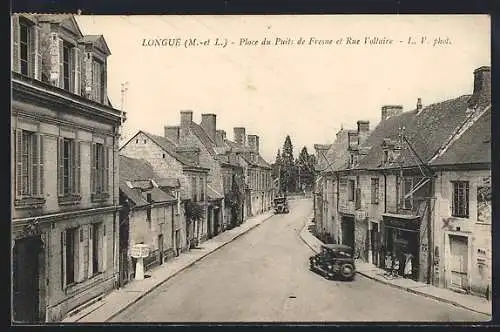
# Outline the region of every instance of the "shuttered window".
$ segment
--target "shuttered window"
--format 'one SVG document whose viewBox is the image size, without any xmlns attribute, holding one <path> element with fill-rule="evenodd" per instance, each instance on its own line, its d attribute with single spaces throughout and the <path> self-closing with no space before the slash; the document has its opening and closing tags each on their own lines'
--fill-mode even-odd
<svg viewBox="0 0 500 332">
<path fill-rule="evenodd" d="M 19 43 L 20 51 L 20 64 L 21 74 L 28 76 L 30 71 L 30 43 L 31 45 L 30 27 L 26 24 L 20 21 L 19 27 L 20 31 L 19 35 L 20 35 Z"/>
<path fill-rule="evenodd" d="M 73 92 L 74 88 L 73 89 L 74 77 L 74 58 L 73 60 L 74 55 L 73 46 L 63 41 L 63 47 L 62 45 L 63 52 L 62 56 L 63 64 L 63 88 L 68 91 Z"/>
<path fill-rule="evenodd" d="M 43 152 L 44 146 L 43 141 L 43 137 L 41 134 L 20 129 L 16 130 L 16 145 L 15 149 L 16 161 L 16 195 L 18 199 L 26 197 L 42 196 L 44 191 L 44 173 Z"/>
<path fill-rule="evenodd" d="M 81 142 L 74 139 L 59 137 L 58 142 L 58 192 L 59 196 L 75 195 L 79 195 L 81 182 L 80 178 L 81 158 Z"/>
<path fill-rule="evenodd" d="M 379 202 L 379 179 L 377 178 L 372 178 L 371 181 L 371 203 L 374 204 L 378 204 Z"/>
<path fill-rule="evenodd" d="M 457 181 L 456 182 L 452 182 L 453 186 L 452 214 L 452 216 L 456 217 L 467 218 L 469 217 L 469 181 Z"/>
<path fill-rule="evenodd" d="M 97 143 L 92 143 L 92 147 L 91 178 L 91 190 L 93 194 L 108 193 L 109 189 L 109 154 L 109 150 L 103 144 Z"/>
</svg>

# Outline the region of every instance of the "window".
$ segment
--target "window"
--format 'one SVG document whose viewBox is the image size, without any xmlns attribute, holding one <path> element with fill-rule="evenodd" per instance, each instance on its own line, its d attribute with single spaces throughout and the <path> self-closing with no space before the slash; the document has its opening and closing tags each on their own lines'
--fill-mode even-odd
<svg viewBox="0 0 500 332">
<path fill-rule="evenodd" d="M 16 133 L 16 194 L 18 198 L 42 196 L 43 192 L 43 136 L 35 132 L 18 129 Z"/>
<path fill-rule="evenodd" d="M 371 181 L 371 203 L 374 204 L 378 204 L 379 202 L 379 179 L 377 178 L 372 178 Z"/>
<path fill-rule="evenodd" d="M 72 51 L 73 49 L 72 45 L 71 45 L 67 43 L 63 43 L 63 53 L 62 57 L 63 65 L 63 87 L 65 90 L 73 92 L 72 88 L 73 84 L 72 78 L 73 76 L 72 69 L 73 71 L 73 62 L 74 62 L 72 57 L 73 53 Z"/>
<path fill-rule="evenodd" d="M 66 285 L 71 285 L 77 281 L 78 263 L 78 250 L 79 248 L 78 243 L 83 240 L 80 236 L 78 228 L 70 228 L 63 233 L 65 244 L 63 251 L 65 258 L 65 281 Z"/>
<path fill-rule="evenodd" d="M 452 216 L 456 217 L 467 218 L 469 217 L 469 181 L 457 181 L 456 182 L 452 182 L 453 186 L 452 214 Z"/>
<path fill-rule="evenodd" d="M 108 193 L 109 183 L 108 168 L 109 170 L 109 153 L 107 148 L 103 144 L 97 143 L 92 143 L 92 151 L 91 173 L 92 194 L 101 194 Z"/>
<path fill-rule="evenodd" d="M 192 191 L 192 199 L 195 203 L 197 200 L 197 179 L 196 177 L 192 177 L 191 179 Z"/>
<path fill-rule="evenodd" d="M 100 256 L 99 253 L 100 249 L 99 244 L 100 241 L 99 232 L 101 225 L 100 223 L 96 223 L 91 225 L 92 239 L 92 270 L 94 274 L 99 272 L 100 271 L 99 260 Z"/>
<path fill-rule="evenodd" d="M 58 141 L 58 193 L 60 197 L 78 195 L 80 191 L 80 142 L 75 141 L 74 139 L 68 138 L 60 137 Z"/>
<path fill-rule="evenodd" d="M 384 150 L 384 158 L 383 162 L 386 163 L 390 162 L 389 161 L 389 152 L 388 150 Z"/>
<path fill-rule="evenodd" d="M 354 201 L 355 197 L 355 181 L 353 180 L 348 180 L 348 200 L 350 201 Z"/>
<path fill-rule="evenodd" d="M 31 39 L 30 32 L 30 27 L 24 23 L 20 23 L 20 60 L 21 74 L 25 75 L 29 75 L 30 69 L 30 62 L 29 60 L 31 51 L 30 48 Z"/>
<path fill-rule="evenodd" d="M 413 207 L 413 194 L 412 194 L 407 197 L 405 196 L 408 194 L 412 191 L 413 187 L 413 178 L 404 178 L 403 181 L 403 209 L 407 209 L 411 210 Z"/>
<path fill-rule="evenodd" d="M 205 199 L 205 187 L 204 178 L 202 177 L 199 178 L 200 182 L 200 201 L 204 201 Z"/>
<path fill-rule="evenodd" d="M 97 60 L 94 60 L 92 74 L 93 72 L 93 81 L 95 86 L 94 97 L 96 101 L 103 103 L 104 97 L 104 66 L 102 62 Z"/>
</svg>

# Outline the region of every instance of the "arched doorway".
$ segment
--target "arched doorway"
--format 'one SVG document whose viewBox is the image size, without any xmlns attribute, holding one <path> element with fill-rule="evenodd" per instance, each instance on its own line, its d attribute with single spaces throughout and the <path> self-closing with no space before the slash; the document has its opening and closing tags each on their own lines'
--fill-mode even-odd
<svg viewBox="0 0 500 332">
<path fill-rule="evenodd" d="M 45 321 L 40 310 L 40 282 L 43 278 L 40 273 L 43 262 L 41 258 L 43 254 L 43 243 L 40 236 L 32 236 L 30 237 L 22 238 L 15 241 L 13 252 L 13 273 L 12 277 L 13 289 L 13 320 L 16 322 L 31 323 Z"/>
</svg>

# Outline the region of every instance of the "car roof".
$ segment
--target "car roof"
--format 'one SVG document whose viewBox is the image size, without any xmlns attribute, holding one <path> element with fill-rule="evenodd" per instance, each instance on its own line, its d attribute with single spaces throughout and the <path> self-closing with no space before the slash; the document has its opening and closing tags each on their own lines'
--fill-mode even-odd
<svg viewBox="0 0 500 332">
<path fill-rule="evenodd" d="M 323 244 L 322 247 L 329 249 L 334 249 L 349 250 L 353 250 L 353 248 L 349 246 L 341 244 Z"/>
</svg>

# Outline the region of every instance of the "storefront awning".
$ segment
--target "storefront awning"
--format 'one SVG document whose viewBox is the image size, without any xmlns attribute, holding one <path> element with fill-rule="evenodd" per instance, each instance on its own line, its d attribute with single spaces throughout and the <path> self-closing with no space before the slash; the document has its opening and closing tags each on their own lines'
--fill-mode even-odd
<svg viewBox="0 0 500 332">
<path fill-rule="evenodd" d="M 420 216 L 400 214 L 385 213 L 382 214 L 384 223 L 384 227 L 395 228 L 403 230 L 419 232 L 420 228 Z"/>
</svg>

